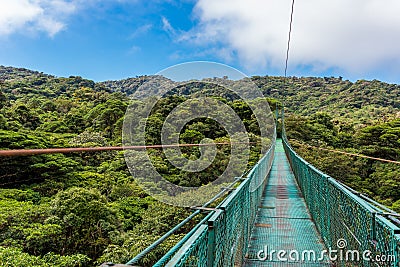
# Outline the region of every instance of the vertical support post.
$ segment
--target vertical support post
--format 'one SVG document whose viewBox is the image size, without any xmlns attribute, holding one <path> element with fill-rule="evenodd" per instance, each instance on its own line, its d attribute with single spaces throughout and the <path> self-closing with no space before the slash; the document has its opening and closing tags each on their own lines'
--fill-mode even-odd
<svg viewBox="0 0 400 267">
<path fill-rule="evenodd" d="M 369 246 L 367 249 L 374 252 L 374 254 L 377 250 L 377 247 L 375 247 L 379 244 L 377 244 L 376 229 L 376 216 L 377 216 L 376 212 L 372 212 L 371 214 L 372 218 L 371 217 L 372 223 L 370 231 L 370 235 Z M 394 247 L 392 251 L 396 252 L 396 247 Z M 392 243 L 394 243 L 394 240 L 392 240 Z M 393 265 L 396 266 L 398 265 Z"/>
<path fill-rule="evenodd" d="M 376 245 L 377 247 L 376 234 L 376 212 L 372 212 L 372 223 L 370 231 L 371 231 L 371 238 L 370 243 L 369 245 L 373 247 L 371 248 L 372 247 L 367 248 L 375 253 L 375 251 L 377 251 Z M 392 250 L 395 251 L 395 250 L 396 249 Z"/>
<path fill-rule="evenodd" d="M 280 115 L 281 121 L 281 137 L 283 140 L 285 135 L 286 136 L 285 128 L 284 119 L 284 108 L 282 105 L 281 112 L 281 117 Z"/>
<path fill-rule="evenodd" d="M 208 221 L 208 235 L 207 254 L 207 267 L 213 267 L 215 258 L 214 252 L 215 254 L 215 234 L 214 221 Z"/>
<path fill-rule="evenodd" d="M 278 105 L 276 103 L 275 116 L 276 117 L 275 124 L 275 132 L 278 137 L 279 135 L 279 131 L 282 129 L 279 129 L 279 117 L 280 117 Z"/>
<path fill-rule="evenodd" d="M 331 199 L 331 195 L 329 183 L 330 178 L 331 177 L 327 176 L 326 181 L 326 194 L 325 198 L 327 210 L 326 209 L 327 225 L 326 231 L 324 234 L 326 243 L 324 244 L 328 244 L 328 246 L 332 247 L 331 228 L 331 211 L 332 207 L 331 207 L 330 203 L 332 203 L 330 197 Z"/>
<path fill-rule="evenodd" d="M 207 267 L 213 267 L 215 263 L 216 247 L 216 232 L 215 234 L 216 221 L 221 219 L 220 216 L 222 216 L 223 210 L 219 209 L 217 209 L 207 222 L 208 224 L 208 231 L 207 252 Z"/>
<path fill-rule="evenodd" d="M 371 240 L 376 240 L 376 212 L 372 212 L 372 229 L 370 229 L 371 231 Z"/>
</svg>

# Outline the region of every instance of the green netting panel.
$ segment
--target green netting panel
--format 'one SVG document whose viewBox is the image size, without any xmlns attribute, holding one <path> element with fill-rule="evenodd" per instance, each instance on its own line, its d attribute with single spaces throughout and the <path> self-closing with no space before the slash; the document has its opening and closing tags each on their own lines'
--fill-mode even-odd
<svg viewBox="0 0 400 267">
<path fill-rule="evenodd" d="M 372 240 L 374 219 L 373 211 L 369 206 L 362 204 L 363 201 L 332 179 L 329 179 L 329 198 L 326 204 L 329 205 L 331 222 L 330 220 L 330 238 L 332 242 L 330 245 L 333 249 L 342 249 L 338 247 L 340 240 L 345 240 L 342 246 L 344 251 L 351 250 L 355 250 L 361 253 L 369 249 L 370 247 L 370 241 Z M 363 261 L 363 266 L 369 266 L 367 262 Z M 342 260 L 342 265 L 345 266 L 345 260 Z"/>
<path fill-rule="evenodd" d="M 385 261 L 380 262 L 376 262 L 375 266 L 399 266 L 398 252 L 399 250 L 399 240 L 397 235 L 396 237 L 396 232 L 399 232 L 399 228 L 394 225 L 384 217 L 377 215 L 375 218 L 375 237 L 371 243 L 370 250 L 372 254 L 373 259 L 385 259 Z M 397 257 L 397 263 L 396 261 Z"/>
<path fill-rule="evenodd" d="M 327 175 L 323 175 L 311 166 L 309 166 L 308 171 L 308 175 L 312 194 L 312 198 L 307 201 L 310 212 L 313 216 L 314 221 L 319 232 L 325 234 L 321 236 L 323 236 L 325 243 L 331 243 L 329 232 L 330 231 L 331 219 L 329 212 L 330 212 L 330 206 L 326 205 L 321 205 L 321 203 L 328 203 L 329 200 L 327 199 L 330 194 L 329 192 L 328 179 Z"/>
<path fill-rule="evenodd" d="M 242 255 L 244 255 L 243 251 L 246 245 L 247 237 L 248 233 L 247 229 L 249 222 L 249 209 L 243 208 L 248 206 L 249 200 L 249 183 L 246 181 L 239 187 L 236 194 L 232 194 L 230 198 L 220 206 L 223 211 L 213 223 L 213 227 L 215 230 L 215 239 L 218 244 L 215 248 L 214 266 L 232 266 L 241 262 L 242 262 Z M 209 222 L 211 224 L 211 218 Z"/>
<path fill-rule="evenodd" d="M 338 255 L 338 260 L 334 263 L 338 266 L 399 266 L 400 244 L 399 237 L 400 229 L 385 218 L 376 214 L 383 214 L 384 212 L 378 208 L 373 206 L 353 193 L 338 182 L 332 178 L 321 172 L 308 163 L 293 151 L 289 144 L 284 129 L 282 135 L 285 151 L 304 197 L 311 215 L 327 247 L 345 253 L 348 251 L 358 251 L 360 258 L 358 262 L 353 262 L 344 256 Z M 363 260 L 362 254 L 366 251 L 372 251 L 371 256 L 374 260 L 376 255 L 394 256 L 395 261 L 375 262 L 368 260 Z M 345 239 L 345 243 L 337 243 Z"/>
<path fill-rule="evenodd" d="M 208 229 L 206 225 L 201 225 L 197 231 L 193 235 L 185 244 L 165 266 L 175 266 L 180 267 L 178 266 L 197 267 L 208 267 L 207 256 L 208 252 L 207 250 L 208 246 L 207 246 L 209 239 L 209 234 Z M 176 256 L 179 255 L 179 257 Z"/>
<path fill-rule="evenodd" d="M 188 239 L 165 266 L 218 266 L 222 267 L 231 266 L 240 266 L 242 263 L 247 252 L 249 239 L 256 216 L 257 209 L 265 186 L 267 181 L 267 177 L 272 165 L 275 146 L 275 135 L 271 147 L 258 163 L 254 166 L 245 179 L 217 208 L 206 222 L 200 226 L 198 230 Z"/>
<path fill-rule="evenodd" d="M 243 261 L 248 249 L 248 243 L 252 228 L 254 224 L 259 203 L 261 199 L 267 180 L 267 176 L 271 168 L 275 146 L 275 139 L 273 146 L 259 162 L 253 168 L 247 177 L 247 180 L 240 185 L 235 192 L 222 202 L 219 208 L 224 211 L 224 222 L 218 227 L 213 227 L 222 234 L 216 236 L 216 241 L 224 244 L 214 250 L 216 255 L 213 266 L 240 266 Z"/>
</svg>

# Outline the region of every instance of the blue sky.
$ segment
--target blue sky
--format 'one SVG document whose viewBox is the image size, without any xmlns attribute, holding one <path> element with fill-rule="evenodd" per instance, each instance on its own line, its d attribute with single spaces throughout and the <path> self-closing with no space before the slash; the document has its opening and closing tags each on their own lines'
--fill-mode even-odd
<svg viewBox="0 0 400 267">
<path fill-rule="evenodd" d="M 152 0 L 148 1 L 132 0 L 0 0 L 0 65 L 22 67 L 60 76 L 77 75 L 97 81 L 126 78 L 146 74 L 154 74 L 173 65 L 190 61 L 213 61 L 229 65 L 249 75 L 283 75 L 291 0 L 186 0 L 182 1 L 168 0 Z M 346 79 L 378 79 L 389 82 L 400 83 L 400 18 L 396 11 L 400 10 L 400 1 L 394 0 L 310 0 L 296 2 L 288 75 L 301 76 L 342 76 Z"/>
</svg>

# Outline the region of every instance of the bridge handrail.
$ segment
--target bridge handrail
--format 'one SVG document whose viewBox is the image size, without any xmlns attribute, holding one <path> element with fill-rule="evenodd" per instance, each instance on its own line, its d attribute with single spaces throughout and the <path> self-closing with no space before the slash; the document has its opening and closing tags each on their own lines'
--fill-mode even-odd
<svg viewBox="0 0 400 267">
<path fill-rule="evenodd" d="M 386 208 L 384 210 L 372 201 L 334 179 L 325 174 L 306 161 L 295 152 L 290 145 L 285 132 L 284 119 L 282 119 L 282 138 L 285 151 L 299 186 L 302 192 L 308 208 L 318 230 L 327 248 L 339 251 L 359 251 L 362 266 L 399 266 L 400 248 L 400 228 L 389 220 L 390 214 L 396 213 Z M 362 253 L 369 251 L 374 259 L 376 255 L 393 257 L 394 261 L 381 263 L 383 265 L 375 265 L 372 261 L 361 258 Z M 346 257 L 339 261 L 339 266 L 345 266 L 346 262 Z M 344 239 L 346 243 L 339 244 Z M 347 245 L 342 248 L 343 244 Z"/>
<path fill-rule="evenodd" d="M 250 235 L 255 219 L 258 203 L 261 198 L 266 181 L 266 177 L 271 169 L 275 147 L 276 135 L 275 130 L 272 140 L 271 146 L 265 154 L 247 175 L 241 184 L 232 192 L 189 233 L 185 237 L 185 242 L 178 244 L 172 249 L 175 253 L 168 253 L 153 266 L 232 266 L 236 263 L 242 263 L 246 254 Z"/>
</svg>

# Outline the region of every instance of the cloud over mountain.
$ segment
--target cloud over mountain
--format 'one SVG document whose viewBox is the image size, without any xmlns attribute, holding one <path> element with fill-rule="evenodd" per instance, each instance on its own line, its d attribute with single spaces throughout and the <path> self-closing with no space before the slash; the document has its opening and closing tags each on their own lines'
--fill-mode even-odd
<svg viewBox="0 0 400 267">
<path fill-rule="evenodd" d="M 322 72 L 328 69 L 337 69 L 352 74 L 365 74 L 372 70 L 383 68 L 392 73 L 400 71 L 400 50 L 398 46 L 400 39 L 400 17 L 397 13 L 400 9 L 400 1 L 394 0 L 337 0 L 333 1 L 323 0 L 308 0 L 295 2 L 295 9 L 290 64 L 300 69 L 305 69 L 317 72 Z M 194 28 L 181 36 L 181 40 L 215 49 L 211 51 L 221 51 L 221 59 L 228 55 L 236 55 L 239 61 L 250 70 L 263 68 L 282 69 L 286 50 L 290 14 L 291 0 L 251 0 L 247 1 L 237 0 L 199 0 L 195 6 L 194 13 L 198 23 Z M 219 50 L 214 47 L 220 47 L 224 49 Z"/>
<path fill-rule="evenodd" d="M 0 1 L 0 36 L 6 36 L 18 32 L 27 33 L 44 32 L 50 36 L 53 36 L 57 33 L 65 28 L 65 18 L 76 10 L 77 1 L 55 0 L 13 0 L 11 1 Z"/>
</svg>

